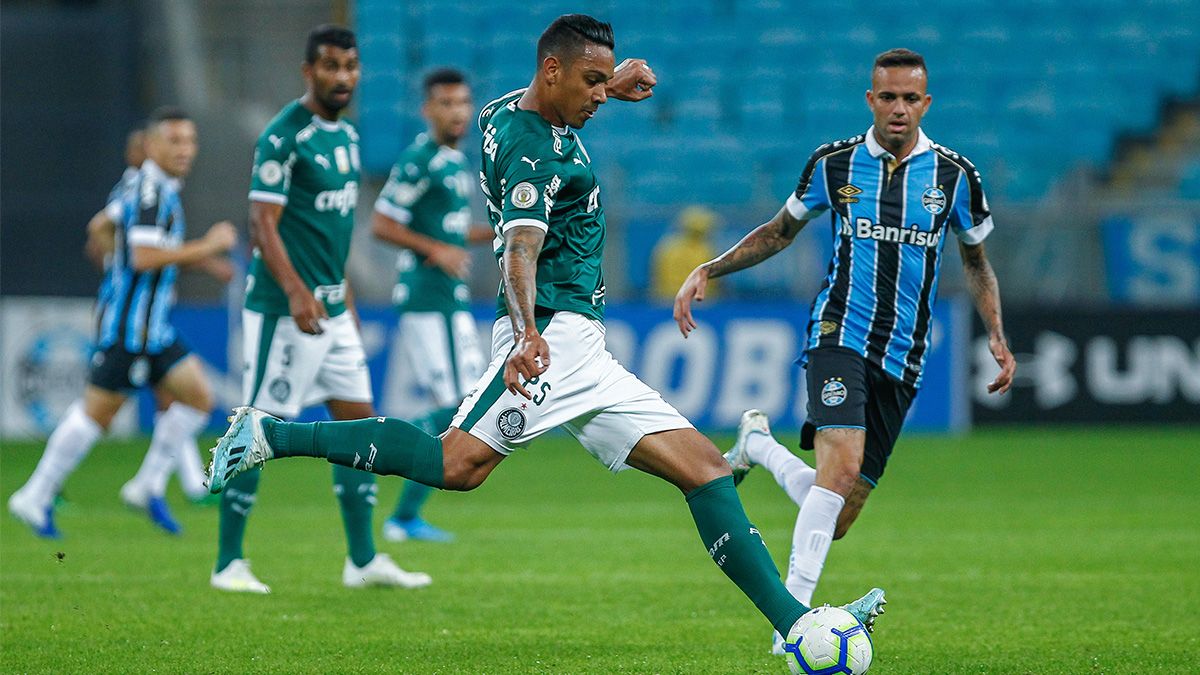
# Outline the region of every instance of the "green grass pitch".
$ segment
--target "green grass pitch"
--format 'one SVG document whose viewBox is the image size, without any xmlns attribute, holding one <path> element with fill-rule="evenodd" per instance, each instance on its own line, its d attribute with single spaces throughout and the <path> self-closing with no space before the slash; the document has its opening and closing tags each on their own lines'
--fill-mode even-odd
<svg viewBox="0 0 1200 675">
<path fill-rule="evenodd" d="M 475 493 L 434 495 L 426 515 L 459 535 L 455 545 L 379 543 L 404 566 L 433 573 L 434 586 L 420 591 L 346 590 L 339 583 L 345 549 L 326 464 L 291 459 L 268 466 L 248 535 L 247 554 L 272 596 L 218 594 L 206 585 L 215 550 L 216 508 L 186 505 L 172 487 L 172 501 L 186 531 L 179 539 L 162 535 L 118 502 L 117 490 L 139 463 L 145 442 L 103 442 L 66 486 L 67 504 L 59 513 L 62 542 L 37 541 L 6 513 L 0 528 L 0 670 L 7 672 L 101 672 L 708 673 L 785 672 L 783 661 L 768 655 L 769 627 L 705 554 L 680 495 L 664 483 L 631 472 L 612 478 L 567 437 L 551 437 L 508 461 Z M 1116 429 L 981 431 L 964 438 L 904 436 L 882 484 L 849 536 L 833 546 L 817 601 L 844 602 L 879 584 L 891 601 L 875 635 L 875 673 L 1185 673 L 1200 668 L 1200 431 Z M 744 501 L 780 566 L 786 563 L 795 508 L 760 468 L 742 486 Z M 38 443 L 4 442 L 0 483 L 5 498 L 28 476 L 42 448 Z M 401 480 L 381 479 L 379 523 L 396 498 Z"/>
</svg>

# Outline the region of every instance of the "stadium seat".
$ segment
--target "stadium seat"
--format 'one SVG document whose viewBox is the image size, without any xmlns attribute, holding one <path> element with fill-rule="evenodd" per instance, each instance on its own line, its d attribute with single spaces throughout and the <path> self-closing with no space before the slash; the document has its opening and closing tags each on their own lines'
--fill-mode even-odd
<svg viewBox="0 0 1200 675">
<path fill-rule="evenodd" d="M 630 195 L 649 204 L 678 204 L 681 189 L 704 191 L 721 204 L 757 198 L 755 190 L 724 178 L 720 155 L 689 149 L 686 187 L 663 168 L 662 155 L 625 151 L 619 139 L 655 137 L 674 150 L 732 140 L 752 170 L 764 172 L 762 193 L 776 194 L 794 181 L 800 166 L 816 144 L 861 133 L 870 123 L 861 94 L 869 85 L 869 59 L 896 43 L 922 51 L 928 58 L 934 104 L 925 125 L 931 136 L 969 155 L 986 176 L 996 173 L 992 198 L 1036 199 L 1075 166 L 1107 162 L 1118 134 L 1153 129 L 1163 96 L 1195 94 L 1200 76 L 1200 3 L 1187 0 L 1031 0 L 997 5 L 987 0 L 939 0 L 923 5 L 919 16 L 899 16 L 886 26 L 856 18 L 865 15 L 863 1 L 835 0 L 802 6 L 783 0 L 700 0 L 690 3 L 648 3 L 643 0 L 608 0 L 589 4 L 588 11 L 614 17 L 618 56 L 646 57 L 661 79 L 654 98 L 645 104 L 609 109 L 590 128 L 604 127 L 588 145 L 618 145 L 598 154 L 630 171 L 653 170 L 630 185 Z M 411 126 L 400 114 L 415 89 L 399 85 L 432 65 L 453 64 L 470 70 L 480 102 L 527 83 L 533 59 L 532 39 L 558 14 L 578 9 L 563 0 L 536 0 L 527 11 L 516 12 L 503 0 L 448 0 L 431 11 L 388 0 L 362 0 L 355 4 L 364 62 L 390 64 L 387 74 L 365 73 L 361 103 L 366 128 L 386 139 L 385 124 Z M 386 171 L 374 152 L 363 153 L 369 170 Z M 886 4 L 869 0 L 868 9 L 884 9 Z"/>
</svg>

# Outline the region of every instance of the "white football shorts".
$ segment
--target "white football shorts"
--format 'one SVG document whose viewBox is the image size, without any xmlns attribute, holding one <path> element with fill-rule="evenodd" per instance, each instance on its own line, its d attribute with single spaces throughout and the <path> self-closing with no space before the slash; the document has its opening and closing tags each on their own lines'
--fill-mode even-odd
<svg viewBox="0 0 1200 675">
<path fill-rule="evenodd" d="M 361 337 L 349 311 L 320 322 L 324 332 L 318 336 L 300 332 L 291 316 L 266 315 L 243 308 L 243 398 L 247 404 L 282 418 L 294 417 L 307 407 L 330 400 L 354 402 L 372 402 L 370 379 Z"/>
<path fill-rule="evenodd" d="M 450 313 L 405 311 L 400 315 L 391 358 L 395 364 L 388 371 L 395 374 L 401 367 L 408 372 L 424 396 L 437 408 L 450 408 L 459 406 L 483 372 L 487 362 L 481 349 L 477 325 L 472 315 L 467 310 Z"/>
<path fill-rule="evenodd" d="M 628 468 L 625 461 L 633 447 L 646 434 L 694 427 L 659 394 L 622 367 L 606 349 L 603 323 L 573 312 L 556 312 L 540 332 L 549 345 L 551 365 L 545 373 L 525 385 L 533 397 L 532 401 L 506 390 L 503 379 L 504 365 L 515 344 L 510 319 L 504 316 L 494 323 L 491 362 L 456 414 L 452 424 L 478 438 L 505 456 L 553 428 L 562 427 L 578 439 L 586 450 L 613 472 Z"/>
</svg>

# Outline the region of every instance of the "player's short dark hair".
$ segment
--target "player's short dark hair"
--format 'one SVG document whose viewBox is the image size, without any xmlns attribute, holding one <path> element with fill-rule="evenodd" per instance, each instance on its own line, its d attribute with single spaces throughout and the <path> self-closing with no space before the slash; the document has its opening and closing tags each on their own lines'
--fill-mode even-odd
<svg viewBox="0 0 1200 675">
<path fill-rule="evenodd" d="M 540 37 L 537 44 L 537 58 L 539 64 L 551 55 L 557 56 L 565 63 L 570 63 L 589 44 L 601 45 L 613 50 L 615 42 L 611 25 L 588 15 L 578 14 L 567 14 L 557 18 L 547 27 Z"/>
<path fill-rule="evenodd" d="M 877 55 L 874 63 L 873 70 L 877 68 L 906 67 L 918 67 L 928 73 L 924 57 L 920 54 L 914 51 L 903 48 L 894 48 Z"/>
<path fill-rule="evenodd" d="M 156 125 L 161 122 L 191 120 L 191 117 L 183 108 L 175 106 L 161 106 L 153 111 L 150 115 L 145 125 L 139 128 L 135 128 L 135 131 L 147 129 Z"/>
<path fill-rule="evenodd" d="M 329 45 L 346 50 L 357 48 L 355 33 L 349 29 L 335 24 L 323 24 L 314 28 L 310 33 L 307 40 L 305 55 L 306 62 L 310 64 L 315 63 L 319 55 L 319 47 L 323 45 Z"/>
<path fill-rule="evenodd" d="M 427 98 L 430 96 L 434 87 L 440 85 L 448 85 L 465 84 L 466 80 L 465 75 L 459 70 L 452 68 L 439 68 L 431 71 L 426 75 L 423 81 L 423 90 Z"/>
</svg>

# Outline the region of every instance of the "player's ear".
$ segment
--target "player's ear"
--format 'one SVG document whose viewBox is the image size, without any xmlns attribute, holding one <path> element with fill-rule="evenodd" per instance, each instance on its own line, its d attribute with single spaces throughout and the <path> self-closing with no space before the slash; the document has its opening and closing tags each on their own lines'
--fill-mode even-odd
<svg viewBox="0 0 1200 675">
<path fill-rule="evenodd" d="M 542 69 L 543 75 L 547 82 L 551 84 L 556 84 L 562 72 L 562 65 L 557 56 L 549 55 L 542 61 Z"/>
</svg>

